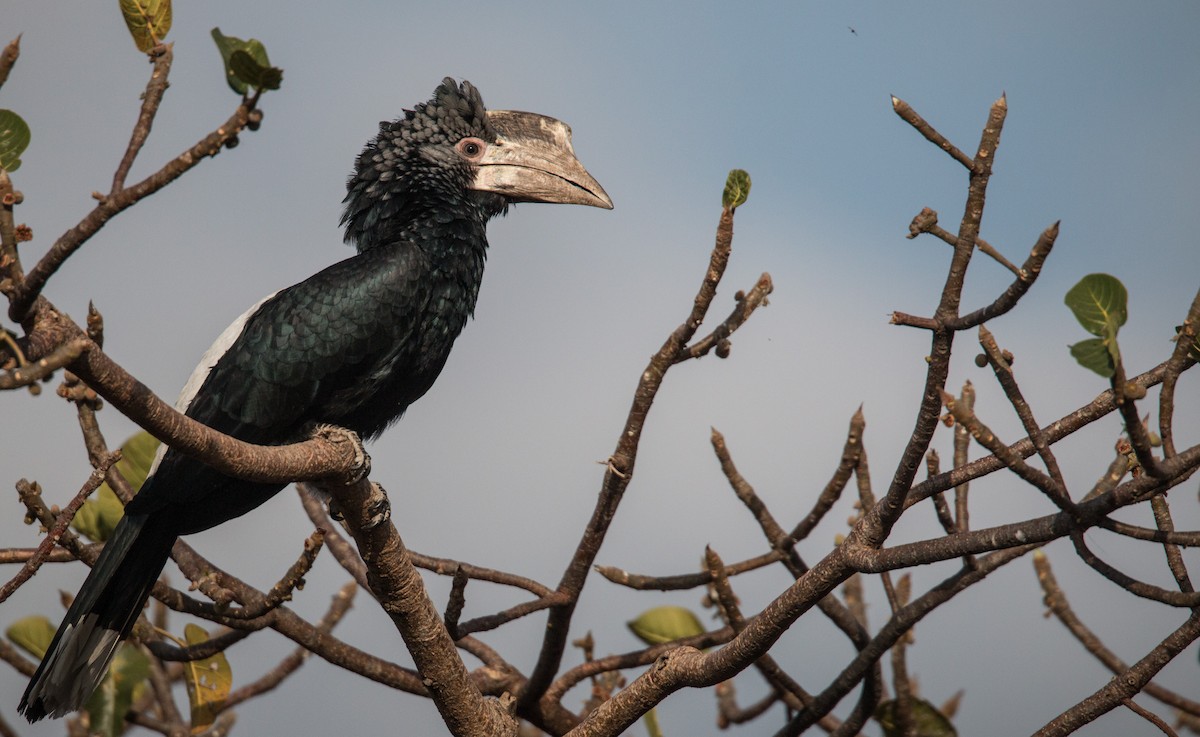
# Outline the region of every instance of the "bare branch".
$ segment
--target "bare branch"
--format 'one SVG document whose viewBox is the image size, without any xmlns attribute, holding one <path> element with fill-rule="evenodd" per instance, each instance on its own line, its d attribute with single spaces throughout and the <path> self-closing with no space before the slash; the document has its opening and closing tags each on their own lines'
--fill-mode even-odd
<svg viewBox="0 0 1200 737">
<path fill-rule="evenodd" d="M 625 491 L 632 477 L 643 427 L 665 375 L 702 323 L 715 296 L 717 287 L 725 271 L 732 249 L 734 211 L 727 208 L 722 211 L 708 268 L 687 319 L 673 331 L 650 361 L 640 378 L 626 421 L 608 465 L 597 504 L 556 590 L 568 596 L 570 603 L 553 608 L 549 615 L 538 661 L 530 675 L 528 686 L 520 701 L 519 710 L 528 709 L 549 687 L 560 664 L 568 640 L 570 623 L 579 596 Z"/>
<path fill-rule="evenodd" d="M 485 700 L 464 666 L 438 612 L 429 599 L 423 584 L 391 519 L 389 502 L 382 488 L 364 480 L 354 485 L 337 487 L 327 485 L 323 488 L 335 497 L 345 514 L 345 522 L 356 542 L 362 559 L 369 562 L 367 574 L 372 593 L 392 619 L 413 657 L 424 684 L 451 733 L 457 735 L 517 735 L 517 723 L 504 706 L 492 700 Z"/>
<path fill-rule="evenodd" d="M 1200 610 L 1191 613 L 1187 620 L 1137 663 L 1119 674 L 1095 693 L 1061 714 L 1035 733 L 1033 737 L 1058 737 L 1070 734 L 1082 726 L 1094 721 L 1143 689 L 1149 681 L 1169 662 L 1200 636 Z"/>
<path fill-rule="evenodd" d="M 6 600 L 24 583 L 31 578 L 51 552 L 84 502 L 103 482 L 109 468 L 122 458 L 119 451 L 106 458 L 91 474 L 80 490 L 58 516 L 56 521 L 40 544 L 35 555 L 28 559 L 17 574 L 0 589 L 0 603 Z"/>
<path fill-rule="evenodd" d="M 256 97 L 244 98 L 229 120 L 145 179 L 103 198 L 85 218 L 61 236 L 16 288 L 10 300 L 9 315 L 15 322 L 23 323 L 47 281 L 78 248 L 103 227 L 111 218 L 177 179 L 205 158 L 214 156 L 239 135 L 249 123 L 257 101 Z"/>
<path fill-rule="evenodd" d="M 8 43 L 0 54 L 0 86 L 5 83 L 12 69 L 19 57 L 21 34 Z"/>
<path fill-rule="evenodd" d="M 911 125 L 929 141 L 944 151 L 970 171 L 975 170 L 976 162 L 952 144 L 911 108 L 910 104 L 892 95 L 891 100 L 894 112 L 900 117 Z"/>
<path fill-rule="evenodd" d="M 1107 647 L 1075 614 L 1054 575 L 1046 555 L 1038 550 L 1032 558 L 1039 582 L 1044 592 L 1044 602 L 1049 609 L 1088 652 L 1098 659 L 1102 664 L 1116 675 L 1128 671 L 1128 666 Z M 1145 693 L 1171 706 L 1194 716 L 1200 716 L 1200 702 L 1193 701 L 1151 682 L 1147 682 L 1144 689 Z"/>
<path fill-rule="evenodd" d="M 151 76 L 142 95 L 142 106 L 126 151 L 114 175 L 110 196 L 117 196 L 124 188 L 126 176 L 149 134 L 163 96 L 169 85 L 168 78 L 173 58 L 173 44 L 158 44 L 151 51 L 149 55 L 153 68 Z"/>
</svg>

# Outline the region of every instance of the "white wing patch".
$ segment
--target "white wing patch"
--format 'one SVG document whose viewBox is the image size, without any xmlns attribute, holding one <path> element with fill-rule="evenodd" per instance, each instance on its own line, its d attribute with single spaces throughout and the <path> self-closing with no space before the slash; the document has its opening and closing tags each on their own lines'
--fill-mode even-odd
<svg viewBox="0 0 1200 737">
<path fill-rule="evenodd" d="M 275 292 L 261 299 L 232 322 L 220 335 L 204 354 L 183 388 L 174 408 L 182 413 L 186 411 L 214 366 L 242 333 L 246 323 L 259 309 L 263 304 L 279 293 Z M 149 472 L 151 476 L 157 469 L 167 449 L 167 445 L 161 444 Z"/>
</svg>

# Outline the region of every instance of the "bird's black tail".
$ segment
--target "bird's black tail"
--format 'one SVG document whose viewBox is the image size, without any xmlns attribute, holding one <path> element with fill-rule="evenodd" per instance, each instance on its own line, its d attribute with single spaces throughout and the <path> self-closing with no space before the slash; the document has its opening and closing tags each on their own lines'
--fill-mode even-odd
<svg viewBox="0 0 1200 737">
<path fill-rule="evenodd" d="M 127 514 L 120 521 L 69 609 L 22 698 L 18 709 L 31 723 L 47 716 L 59 717 L 81 708 L 103 678 L 121 640 L 128 635 L 168 557 L 176 535 L 171 525 L 165 525 L 150 515 Z"/>
</svg>

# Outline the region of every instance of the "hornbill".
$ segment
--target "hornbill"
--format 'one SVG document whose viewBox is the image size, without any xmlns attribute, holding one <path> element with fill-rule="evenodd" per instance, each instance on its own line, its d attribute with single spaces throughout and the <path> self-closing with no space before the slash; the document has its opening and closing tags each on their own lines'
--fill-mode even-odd
<svg viewBox="0 0 1200 737">
<path fill-rule="evenodd" d="M 486 223 L 516 202 L 572 203 L 611 209 L 612 201 L 573 155 L 569 127 L 556 119 L 530 113 L 486 110 L 477 88 L 446 77 L 430 99 L 394 121 L 381 123 L 379 134 L 366 145 L 347 184 L 342 225 L 357 254 L 258 302 L 219 336 L 188 381 L 177 406 L 191 418 L 246 442 L 273 446 L 302 439 L 317 424 L 340 425 L 368 440 L 377 436 L 432 386 L 475 305 L 486 258 Z M 230 478 L 177 451 L 161 453 L 75 598 L 18 706 L 30 722 L 78 710 L 103 678 L 121 640 L 128 636 L 178 536 L 211 528 L 258 507 L 283 487 Z"/>
</svg>

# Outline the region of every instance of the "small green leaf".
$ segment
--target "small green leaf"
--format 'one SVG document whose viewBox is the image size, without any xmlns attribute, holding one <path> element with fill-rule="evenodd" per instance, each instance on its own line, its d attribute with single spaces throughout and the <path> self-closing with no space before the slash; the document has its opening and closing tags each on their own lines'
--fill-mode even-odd
<svg viewBox="0 0 1200 737">
<path fill-rule="evenodd" d="M 733 210 L 746 202 L 751 188 L 751 180 L 749 175 L 745 170 L 735 169 L 729 172 L 723 193 L 722 200 L 723 207 Z"/>
<path fill-rule="evenodd" d="M 43 657 L 51 642 L 55 633 L 55 626 L 46 617 L 39 615 L 31 615 L 13 622 L 6 630 L 5 634 L 7 638 L 30 654 L 39 659 Z"/>
<path fill-rule="evenodd" d="M 164 40 L 171 27 L 172 21 L 171 0 L 118 0 L 125 21 L 138 49 L 143 52 L 148 52 Z"/>
<path fill-rule="evenodd" d="M 228 698 L 232 688 L 232 675 L 231 668 L 224 653 L 220 652 L 207 658 L 185 663 L 184 678 L 187 688 L 191 709 L 191 724 L 193 732 L 202 730 L 213 724 L 219 710 Z M 188 644 L 192 645 L 206 642 L 209 638 L 208 633 L 200 626 L 190 623 L 185 626 L 185 637 Z"/>
<path fill-rule="evenodd" d="M 116 737 L 124 732 L 128 725 L 124 717 L 134 701 L 143 692 L 149 673 L 149 661 L 146 655 L 136 646 L 124 642 L 120 647 L 103 681 L 87 702 L 85 708 L 89 715 L 89 735 L 99 734 L 105 737 Z"/>
<path fill-rule="evenodd" d="M 21 163 L 20 156 L 29 145 L 31 138 L 31 132 L 25 121 L 15 112 L 5 109 L 0 109 L 0 168 L 10 172 L 16 171 Z"/>
<path fill-rule="evenodd" d="M 261 90 L 270 90 L 279 89 L 282 79 L 283 70 L 271 65 L 264 45 L 256 39 L 243 40 L 236 37 L 222 35 L 218 28 L 213 28 L 212 36 L 221 54 L 224 63 L 227 82 L 233 90 L 239 94 L 245 95 L 251 87 Z"/>
<path fill-rule="evenodd" d="M 923 699 L 915 698 L 910 701 L 913 733 L 917 737 L 956 737 L 957 731 L 948 718 L 932 704 Z M 885 737 L 903 737 L 903 733 L 896 721 L 895 715 L 896 703 L 894 699 L 879 703 L 874 715 L 882 727 Z"/>
<path fill-rule="evenodd" d="M 628 623 L 628 627 L 640 639 L 651 646 L 705 633 L 705 629 L 699 619 L 688 608 L 677 606 L 663 606 L 648 610 Z"/>
<path fill-rule="evenodd" d="M 124 507 L 108 484 L 104 482 L 93 497 L 84 503 L 72 521 L 72 528 L 97 542 L 107 541 L 123 514 Z M 158 440 L 143 430 L 128 438 L 121 448 L 123 459 L 115 466 L 137 493 L 148 474 L 160 444 Z"/>
<path fill-rule="evenodd" d="M 1115 338 L 1119 328 L 1125 324 L 1127 317 L 1127 292 L 1123 284 L 1116 278 L 1107 274 L 1091 274 L 1081 279 L 1066 295 L 1064 301 L 1084 328 L 1090 333 L 1102 338 Z"/>
<path fill-rule="evenodd" d="M 259 62 L 255 58 L 250 52 L 242 49 L 237 49 L 231 53 L 229 67 L 235 77 L 249 86 L 264 89 L 278 89 L 282 78 L 281 70 Z"/>
<path fill-rule="evenodd" d="M 664 737 L 658 721 L 656 708 L 652 708 L 643 716 L 643 721 L 646 727 L 648 737 Z"/>
<path fill-rule="evenodd" d="M 71 526 L 74 530 L 97 542 L 102 542 L 108 540 L 122 516 L 124 507 L 112 489 L 104 483 L 91 498 L 87 500 L 72 519 Z"/>
<path fill-rule="evenodd" d="M 1113 353 L 1108 342 L 1100 338 L 1091 338 L 1069 346 L 1071 355 L 1076 359 L 1079 364 L 1106 378 L 1110 378 L 1115 372 L 1115 362 Z"/>
</svg>

